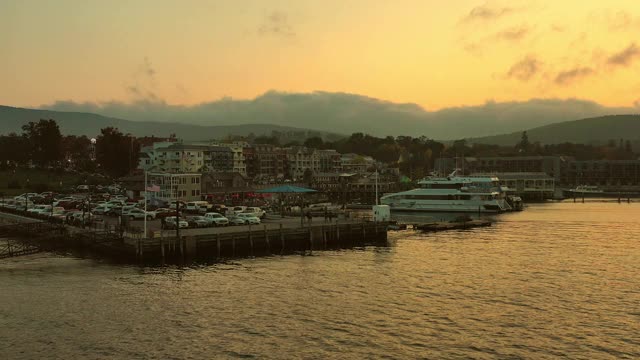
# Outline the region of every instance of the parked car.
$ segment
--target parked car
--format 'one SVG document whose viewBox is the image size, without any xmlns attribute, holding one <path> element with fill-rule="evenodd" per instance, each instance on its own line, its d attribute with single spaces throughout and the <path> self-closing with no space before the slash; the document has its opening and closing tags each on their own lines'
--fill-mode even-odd
<svg viewBox="0 0 640 360">
<path fill-rule="evenodd" d="M 186 218 L 187 223 L 188 221 L 189 227 L 196 228 L 201 228 L 210 226 L 210 222 L 205 217 L 201 216 L 191 216 Z"/>
<path fill-rule="evenodd" d="M 263 210 L 258 207 L 248 207 L 241 213 L 246 214 L 250 214 L 261 219 L 263 219 L 266 215 L 266 211 Z"/>
<path fill-rule="evenodd" d="M 36 215 L 47 212 L 50 212 L 51 210 L 51 205 L 35 205 L 35 206 L 27 210 L 27 213 L 31 214 Z"/>
<path fill-rule="evenodd" d="M 252 214 L 246 213 L 239 213 L 241 214 L 237 214 L 236 217 L 241 219 L 245 221 L 245 224 L 250 224 L 254 225 L 262 223 L 261 222 L 260 218 L 259 218 Z"/>
<path fill-rule="evenodd" d="M 179 203 L 180 205 L 180 210 L 184 210 L 186 206 L 186 204 L 184 201 L 178 200 L 180 201 L 172 200 L 169 204 L 169 208 L 172 209 L 176 209 L 176 204 Z"/>
<path fill-rule="evenodd" d="M 111 207 L 105 204 L 103 205 L 99 205 L 92 209 L 92 213 L 95 215 L 103 215 L 107 214 Z"/>
<path fill-rule="evenodd" d="M 181 214 L 183 213 L 179 213 L 174 210 L 166 208 L 158 208 L 153 211 L 156 213 L 156 218 L 159 219 L 165 218 L 171 216 L 183 215 Z"/>
<path fill-rule="evenodd" d="M 156 212 L 149 211 L 145 212 L 144 210 L 140 209 L 133 207 L 135 208 L 128 208 L 130 209 L 123 208 L 122 213 L 122 215 L 130 217 L 132 220 L 137 219 L 144 219 L 146 216 L 147 220 L 150 220 L 155 219 L 156 214 L 154 213 Z"/>
<path fill-rule="evenodd" d="M 192 202 L 187 202 L 185 207 L 185 211 L 193 213 L 195 213 L 199 212 L 201 207 L 206 207 L 207 209 L 211 207 L 211 205 L 206 201 L 190 201 Z"/>
<path fill-rule="evenodd" d="M 226 226 L 229 224 L 229 220 L 221 214 L 213 212 L 209 212 L 211 213 L 205 213 L 203 217 L 209 222 L 210 226 Z"/>
<path fill-rule="evenodd" d="M 170 216 L 165 219 L 165 228 L 170 229 L 176 229 L 176 225 L 177 219 L 175 216 Z M 181 229 L 183 228 L 187 228 L 189 227 L 189 223 L 182 218 L 181 217 L 178 224 Z"/>
<path fill-rule="evenodd" d="M 238 215 L 228 215 L 227 218 L 229 222 L 229 225 L 244 225 L 246 224 L 246 220 L 236 216 Z"/>
<path fill-rule="evenodd" d="M 232 212 L 236 214 L 242 213 L 247 207 L 245 206 L 235 206 L 232 208 Z"/>
</svg>

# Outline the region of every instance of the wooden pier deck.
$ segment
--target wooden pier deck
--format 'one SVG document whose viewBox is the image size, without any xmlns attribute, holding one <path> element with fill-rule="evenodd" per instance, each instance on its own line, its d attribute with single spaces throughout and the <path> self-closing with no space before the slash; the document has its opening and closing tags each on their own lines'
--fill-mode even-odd
<svg viewBox="0 0 640 360">
<path fill-rule="evenodd" d="M 469 220 L 471 221 L 457 222 L 438 222 L 422 224 L 414 225 L 414 229 L 426 232 L 433 232 L 453 230 L 463 230 L 480 227 L 487 227 L 492 225 L 492 222 L 488 220 Z"/>
<path fill-rule="evenodd" d="M 176 231 L 156 231 L 147 238 L 117 231 L 115 227 L 96 227 L 83 229 L 76 227 L 33 220 L 29 222 L 24 221 L 6 225 L 0 225 L 0 237 L 11 238 L 12 249 L 0 249 L 4 257 L 20 255 L 43 250 L 56 251 L 77 251 L 94 254 L 103 258 L 129 263 L 182 264 L 193 262 L 212 262 L 232 258 L 299 253 L 362 246 L 370 244 L 387 245 L 387 223 L 356 220 L 344 220 L 327 224 L 320 219 L 314 222 L 301 224 L 299 219 L 276 219 L 261 225 L 184 230 L 180 230 L 180 237 L 176 237 Z M 18 244 L 25 249 L 18 253 Z"/>
</svg>

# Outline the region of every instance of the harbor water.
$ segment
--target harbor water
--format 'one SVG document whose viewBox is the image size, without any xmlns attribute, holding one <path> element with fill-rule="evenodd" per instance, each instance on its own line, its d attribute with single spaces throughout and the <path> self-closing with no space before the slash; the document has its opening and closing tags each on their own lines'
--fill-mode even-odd
<svg viewBox="0 0 640 360">
<path fill-rule="evenodd" d="M 111 264 L 91 259 L 43 253 L 0 261 L 0 351 L 3 359 L 200 359 L 207 358 L 312 359 L 517 358 L 548 358 L 599 359 L 640 357 L 640 204 L 605 202 L 531 204 L 525 211 L 500 215 L 493 227 L 425 234 L 411 231 L 392 232 L 390 246 L 238 260 L 219 264 L 177 268 L 144 268 Z"/>
</svg>

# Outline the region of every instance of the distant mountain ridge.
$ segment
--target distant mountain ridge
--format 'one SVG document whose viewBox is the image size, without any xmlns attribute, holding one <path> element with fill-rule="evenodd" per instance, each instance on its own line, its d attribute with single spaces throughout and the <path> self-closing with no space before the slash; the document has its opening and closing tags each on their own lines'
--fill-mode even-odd
<svg viewBox="0 0 640 360">
<path fill-rule="evenodd" d="M 107 127 L 115 127 L 125 133 L 130 133 L 136 136 L 149 136 L 166 137 L 175 133 L 177 137 L 189 141 L 200 141 L 212 139 L 221 139 L 229 135 L 238 135 L 245 136 L 251 133 L 257 135 L 271 135 L 272 131 L 285 132 L 303 132 L 313 135 L 317 134 L 321 136 L 334 138 L 343 136 L 338 134 L 284 126 L 264 124 L 220 125 L 210 126 L 163 122 L 144 122 L 108 117 L 92 113 L 80 112 L 67 112 L 19 108 L 0 105 L 0 134 L 7 134 L 12 132 L 21 133 L 23 125 L 31 121 L 37 121 L 41 119 L 54 119 L 58 124 L 62 133 L 66 135 L 85 135 L 89 137 L 94 137 L 100 134 L 100 129 Z"/>
<path fill-rule="evenodd" d="M 640 140 L 640 114 L 638 115 L 611 115 L 564 122 L 547 125 L 526 130 L 530 142 L 539 142 L 542 144 L 555 144 L 567 142 L 589 144 L 603 144 L 611 140 L 617 140 L 622 139 L 634 141 Z M 508 145 L 514 145 L 521 140 L 522 131 L 507 134 L 467 139 L 469 143 Z"/>
<path fill-rule="evenodd" d="M 432 139 L 451 140 L 473 137 L 489 136 L 566 121 L 606 115 L 637 113 L 640 107 L 616 107 L 604 106 L 593 101 L 576 99 L 532 99 L 525 101 L 512 101 L 502 102 L 490 101 L 477 105 L 448 107 L 437 110 L 429 110 L 413 103 L 399 103 L 357 94 L 320 91 L 305 93 L 292 93 L 276 91 L 269 91 L 252 99 L 238 99 L 226 98 L 189 105 L 171 104 L 161 99 L 141 99 L 130 102 L 119 101 L 91 102 L 58 101 L 40 108 L 49 110 L 87 112 L 136 121 L 175 122 L 183 124 L 209 125 L 248 124 L 268 124 L 348 134 L 362 132 L 381 137 L 393 135 L 425 136 Z"/>
</svg>

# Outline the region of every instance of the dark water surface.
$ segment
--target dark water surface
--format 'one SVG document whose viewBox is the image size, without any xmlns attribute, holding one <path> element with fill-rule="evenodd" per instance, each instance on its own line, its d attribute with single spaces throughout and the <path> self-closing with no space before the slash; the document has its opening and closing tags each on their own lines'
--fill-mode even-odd
<svg viewBox="0 0 640 360">
<path fill-rule="evenodd" d="M 319 359 L 416 358 L 546 358 L 564 357 L 588 359 L 640 357 L 640 204 L 594 203 L 557 203 L 530 206 L 525 212 L 502 215 L 492 228 L 424 235 L 408 231 L 389 233 L 396 243 L 387 248 L 369 248 L 331 252 L 314 252 L 313 256 L 291 256 L 238 260 L 230 263 L 184 269 L 159 269 L 116 266 L 91 260 L 44 254 L 0 261 L 0 357 L 4 359 L 27 359 L 46 358 L 69 359 L 301 358 Z"/>
</svg>

